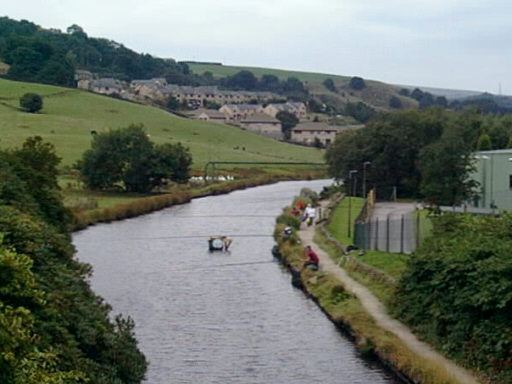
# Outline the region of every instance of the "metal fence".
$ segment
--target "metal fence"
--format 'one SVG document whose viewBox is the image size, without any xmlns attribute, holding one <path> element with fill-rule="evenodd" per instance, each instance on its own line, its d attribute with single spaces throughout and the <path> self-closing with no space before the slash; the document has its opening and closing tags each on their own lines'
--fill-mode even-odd
<svg viewBox="0 0 512 384">
<path fill-rule="evenodd" d="M 377 250 L 394 253 L 412 253 L 423 241 L 421 233 L 419 215 L 415 219 L 412 214 L 397 215 L 391 214 L 384 219 L 375 218 L 364 221 L 356 221 L 354 231 L 354 243 L 358 248 L 370 250 Z"/>
</svg>

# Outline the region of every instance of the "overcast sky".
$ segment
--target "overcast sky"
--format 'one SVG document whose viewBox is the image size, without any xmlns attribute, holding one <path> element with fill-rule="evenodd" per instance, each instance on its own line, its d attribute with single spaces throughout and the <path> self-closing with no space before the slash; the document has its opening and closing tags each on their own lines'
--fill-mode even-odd
<svg viewBox="0 0 512 384">
<path fill-rule="evenodd" d="M 498 93 L 500 83 L 503 94 L 512 94 L 512 1 L 508 0 L 241 0 L 37 0 L 12 1 L 2 0 L 0 14 L 16 19 L 26 19 L 47 28 L 65 29 L 72 24 L 79 24 L 89 36 L 110 38 L 136 51 L 178 60 L 219 61 L 225 64 L 266 67 L 358 76 L 390 83 L 485 91 Z"/>
</svg>

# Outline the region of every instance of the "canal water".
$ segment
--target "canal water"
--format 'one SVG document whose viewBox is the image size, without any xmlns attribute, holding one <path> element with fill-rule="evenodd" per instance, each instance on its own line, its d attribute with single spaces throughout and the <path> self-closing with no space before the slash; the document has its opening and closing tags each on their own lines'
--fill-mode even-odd
<svg viewBox="0 0 512 384">
<path fill-rule="evenodd" d="M 354 346 L 301 291 L 292 287 L 289 273 L 273 259 L 270 251 L 274 243 L 272 236 L 276 217 L 304 187 L 319 191 L 328 181 L 310 181 L 286 182 L 239 191 L 226 195 L 196 199 L 189 203 L 136 218 L 114 223 L 97 225 L 74 234 L 73 239 L 79 260 L 92 264 L 94 271 L 90 284 L 113 308 L 113 313 L 132 317 L 136 323 L 135 331 L 140 347 L 150 362 L 147 377 L 148 384 L 193 383 L 242 383 L 246 384 L 279 383 L 352 383 L 400 383 L 393 375 L 379 364 L 361 357 Z M 234 240 L 229 253 L 208 253 L 206 240 L 209 235 L 228 235 Z"/>
</svg>

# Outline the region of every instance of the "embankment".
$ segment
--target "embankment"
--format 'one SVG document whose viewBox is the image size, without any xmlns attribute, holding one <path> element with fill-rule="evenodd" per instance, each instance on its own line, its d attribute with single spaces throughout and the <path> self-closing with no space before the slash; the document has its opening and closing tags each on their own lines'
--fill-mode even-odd
<svg viewBox="0 0 512 384">
<path fill-rule="evenodd" d="M 459 375 L 457 369 L 453 369 L 444 363 L 443 359 L 427 354 L 423 354 L 411 348 L 408 343 L 394 333 L 380 326 L 379 319 L 367 311 L 352 289 L 348 289 L 344 283 L 328 268 L 324 268 L 319 271 L 301 270 L 304 259 L 304 251 L 300 240 L 305 238 L 302 232 L 298 232 L 297 218 L 290 214 L 290 208 L 286 208 L 277 221 L 275 236 L 278 244 L 276 252 L 296 277 L 305 292 L 310 295 L 334 323 L 349 334 L 363 353 L 374 354 L 397 373 L 405 382 L 427 384 L 466 384 L 475 380 L 465 381 L 466 376 Z M 281 235 L 285 226 L 290 226 L 294 229 L 289 237 L 285 238 Z M 313 232 L 307 236 L 309 242 L 313 240 Z M 333 268 L 339 268 L 334 263 Z"/>
</svg>

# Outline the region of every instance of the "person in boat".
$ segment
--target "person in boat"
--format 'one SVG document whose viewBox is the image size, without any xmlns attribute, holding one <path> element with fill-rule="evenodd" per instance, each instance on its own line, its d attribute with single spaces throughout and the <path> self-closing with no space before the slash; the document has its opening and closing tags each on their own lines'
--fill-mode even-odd
<svg viewBox="0 0 512 384">
<path fill-rule="evenodd" d="M 210 251 L 221 250 L 225 249 L 224 248 L 224 243 L 220 237 L 211 237 L 208 239 L 209 249 Z"/>
<path fill-rule="evenodd" d="M 223 243 L 223 250 L 227 252 L 232 242 L 232 239 L 225 236 L 222 236 L 221 239 Z"/>
<path fill-rule="evenodd" d="M 305 254 L 307 258 L 307 259 L 304 264 L 303 268 L 307 268 L 311 265 L 311 269 L 318 269 L 319 263 L 319 259 L 318 255 L 314 252 L 310 245 L 309 245 L 305 247 Z"/>
</svg>

